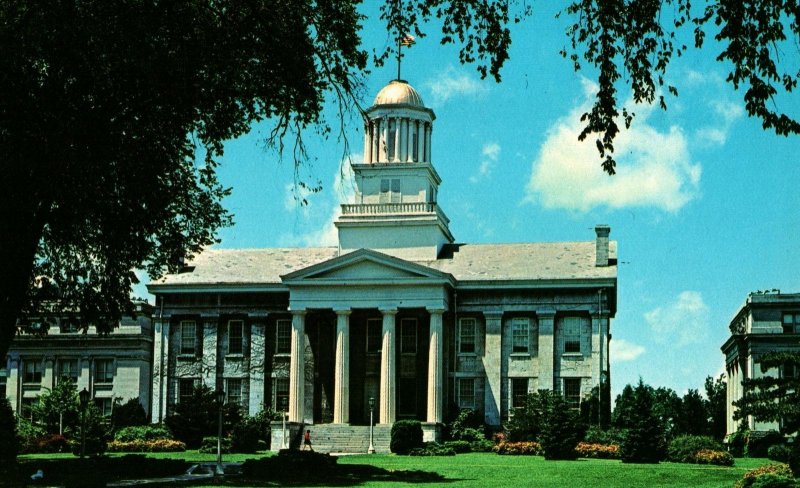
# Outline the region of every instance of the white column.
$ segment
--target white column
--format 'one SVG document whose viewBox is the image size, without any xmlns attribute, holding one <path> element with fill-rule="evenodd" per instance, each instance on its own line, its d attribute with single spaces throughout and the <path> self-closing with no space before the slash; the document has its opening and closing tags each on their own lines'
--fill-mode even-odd
<svg viewBox="0 0 800 488">
<path fill-rule="evenodd" d="M 485 323 L 485 336 L 482 360 L 486 378 L 486 386 L 484 392 L 484 415 L 486 424 L 499 425 L 501 421 L 502 377 L 502 320 L 503 312 L 499 310 L 483 312 Z"/>
<path fill-rule="evenodd" d="M 15 414 L 19 414 L 20 412 L 19 406 L 20 388 L 20 371 L 21 363 L 19 355 L 15 354 L 10 357 L 7 363 L 6 396 Z"/>
<path fill-rule="evenodd" d="M 431 162 L 432 135 L 432 124 L 428 123 L 426 127 L 426 147 L 425 162 Z"/>
<path fill-rule="evenodd" d="M 398 116 L 395 119 L 395 126 L 394 149 L 394 153 L 393 157 L 392 162 L 400 162 L 400 157 L 399 153 L 401 145 L 400 143 L 401 129 L 401 120 Z"/>
<path fill-rule="evenodd" d="M 260 322 L 251 324 L 249 355 L 249 374 L 250 378 L 249 387 L 249 415 L 253 416 L 265 407 L 264 389 L 265 355 L 265 323 L 267 319 L 266 315 L 261 315 L 256 319 Z"/>
<path fill-rule="evenodd" d="M 539 361 L 539 389 L 554 390 L 554 340 L 554 311 L 549 310 L 547 311 L 537 311 L 539 323 L 539 349 L 538 353 Z"/>
<path fill-rule="evenodd" d="M 389 120 L 388 116 L 382 119 L 382 133 L 381 152 L 380 150 L 381 157 L 380 161 L 388 162 L 389 160 L 388 156 L 389 152 L 388 144 L 389 140 L 388 133 L 389 135 Z"/>
<path fill-rule="evenodd" d="M 166 415 L 165 409 L 166 405 L 166 388 L 167 370 L 169 350 L 169 321 L 166 319 L 156 319 L 155 322 L 152 383 L 151 418 L 153 423 L 160 423 Z"/>
<path fill-rule="evenodd" d="M 363 163 L 367 164 L 371 163 L 371 148 L 370 127 L 370 123 L 366 123 L 364 127 L 365 134 L 364 135 L 364 146 Z"/>
<path fill-rule="evenodd" d="M 345 424 L 349 422 L 349 343 L 350 339 L 349 326 L 349 322 L 350 310 L 336 310 L 337 320 L 335 362 L 334 381 L 334 404 L 333 423 L 341 424 Z"/>
<path fill-rule="evenodd" d="M 441 423 L 443 419 L 443 363 L 444 359 L 443 352 L 443 326 L 442 319 L 444 310 L 440 309 L 429 310 L 430 322 L 428 368 L 427 399 L 427 422 L 436 423 Z"/>
<path fill-rule="evenodd" d="M 305 310 L 292 311 L 291 355 L 290 357 L 289 412 L 289 422 L 303 422 L 304 416 L 305 360 L 304 356 L 305 342 Z"/>
<path fill-rule="evenodd" d="M 382 343 L 381 354 L 380 387 L 379 423 L 384 424 L 393 424 L 396 418 L 396 386 L 395 333 L 395 317 L 397 313 L 397 309 L 381 309 L 383 316 Z"/>
<path fill-rule="evenodd" d="M 406 156 L 405 161 L 410 163 L 413 162 L 413 134 L 415 123 L 414 119 L 406 119 Z"/>
<path fill-rule="evenodd" d="M 55 360 L 53 356 L 45 356 L 43 364 L 43 371 L 41 384 L 43 388 L 52 389 L 55 385 Z"/>
</svg>

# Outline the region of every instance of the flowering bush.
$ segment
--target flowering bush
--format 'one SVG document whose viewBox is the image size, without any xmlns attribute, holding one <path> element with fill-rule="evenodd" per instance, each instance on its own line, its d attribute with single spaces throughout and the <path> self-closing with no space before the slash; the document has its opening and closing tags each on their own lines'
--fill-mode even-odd
<svg viewBox="0 0 800 488">
<path fill-rule="evenodd" d="M 181 452 L 186 450 L 186 446 L 184 442 L 168 439 L 160 439 L 147 441 L 142 440 L 126 441 L 112 441 L 108 443 L 108 452 Z"/>
<path fill-rule="evenodd" d="M 595 443 L 581 442 L 575 447 L 579 457 L 603 459 L 620 459 L 620 454 L 619 445 L 613 444 L 601 444 Z"/>
<path fill-rule="evenodd" d="M 733 458 L 728 452 L 724 451 L 705 449 L 701 449 L 695 453 L 694 462 L 698 464 L 710 464 L 724 466 L 732 466 L 734 462 Z"/>
<path fill-rule="evenodd" d="M 158 425 L 149 425 L 145 426 L 131 426 L 123 428 L 117 431 L 114 437 L 115 441 L 123 442 L 140 441 L 149 441 L 165 439 L 173 439 L 170 433 L 165 427 Z"/>
<path fill-rule="evenodd" d="M 498 454 L 505 455 L 541 455 L 542 453 L 541 445 L 537 442 L 532 441 L 518 442 L 507 442 L 503 441 L 494 446 L 493 451 Z"/>
<path fill-rule="evenodd" d="M 748 488 L 761 481 L 761 478 L 792 480 L 792 472 L 788 465 L 782 463 L 780 464 L 770 464 L 748 471 L 743 477 L 743 478 L 735 483 L 734 488 Z"/>
</svg>

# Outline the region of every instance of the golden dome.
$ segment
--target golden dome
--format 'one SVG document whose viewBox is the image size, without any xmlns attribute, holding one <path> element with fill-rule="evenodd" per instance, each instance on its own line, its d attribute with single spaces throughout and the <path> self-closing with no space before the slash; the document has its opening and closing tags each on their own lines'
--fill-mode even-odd
<svg viewBox="0 0 800 488">
<path fill-rule="evenodd" d="M 374 106 L 383 105 L 406 104 L 423 108 L 424 104 L 420 95 L 413 87 L 403 80 L 392 80 L 389 84 L 384 87 L 377 95 L 374 102 Z"/>
</svg>

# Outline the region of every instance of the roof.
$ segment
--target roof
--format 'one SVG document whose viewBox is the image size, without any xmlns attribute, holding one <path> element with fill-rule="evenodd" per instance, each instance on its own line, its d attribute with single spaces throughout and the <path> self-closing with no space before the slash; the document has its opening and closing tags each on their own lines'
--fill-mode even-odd
<svg viewBox="0 0 800 488">
<path fill-rule="evenodd" d="M 595 241 L 584 242 L 529 243 L 515 244 L 456 244 L 449 247 L 446 258 L 415 263 L 452 275 L 457 281 L 510 281 L 541 280 L 616 279 L 617 267 L 614 260 L 609 267 L 595 267 Z M 335 247 L 314 248 L 215 249 L 210 249 L 195 257 L 189 264 L 186 272 L 168 275 L 152 284 L 159 285 L 192 286 L 197 285 L 282 284 L 281 276 L 292 273 L 337 257 L 339 250 Z M 616 259 L 616 242 L 612 240 L 609 244 L 609 259 Z"/>
<path fill-rule="evenodd" d="M 409 84 L 403 80 L 392 80 L 389 84 L 384 87 L 377 95 L 374 101 L 374 105 L 405 104 L 424 108 L 424 103 L 418 92 Z"/>
</svg>

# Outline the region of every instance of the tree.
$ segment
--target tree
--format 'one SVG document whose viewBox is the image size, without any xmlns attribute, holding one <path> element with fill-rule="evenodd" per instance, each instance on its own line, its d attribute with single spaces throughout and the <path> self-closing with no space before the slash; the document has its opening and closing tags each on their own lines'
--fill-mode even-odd
<svg viewBox="0 0 800 488">
<path fill-rule="evenodd" d="M 676 435 L 686 435 L 701 436 L 706 435 L 709 431 L 709 426 L 706 402 L 696 389 L 689 389 L 681 400 L 680 409 L 676 427 Z"/>
<path fill-rule="evenodd" d="M 1 464 L 0 473 L 3 473 L 4 469 L 13 465 L 16 461 L 17 450 L 16 423 L 13 411 L 7 398 L 3 397 L 0 400 L 0 466 Z"/>
<path fill-rule="evenodd" d="M 763 374 L 770 370 L 777 371 L 778 375 L 767 375 L 756 378 L 749 378 L 742 381 L 744 392 L 743 396 L 737 401 L 732 402 L 735 409 L 734 420 L 740 420 L 752 415 L 757 421 L 768 422 L 777 422 L 782 434 L 794 434 L 795 438 L 793 452 L 789 462 L 795 475 L 800 475 L 800 407 L 800 375 L 796 373 L 800 370 L 800 352 L 767 352 L 760 359 L 760 368 Z"/>
<path fill-rule="evenodd" d="M 269 120 L 274 124 L 267 142 L 283 154 L 285 147 L 299 166 L 307 158 L 301 132 L 311 127 L 326 136 L 336 131 L 321 115 L 326 100 L 335 100 L 339 113 L 338 135 L 343 137 L 348 114 L 359 111 L 361 81 L 367 72 L 367 52 L 360 42 L 361 21 L 356 0 L 245 1 L 64 0 L 43 4 L 19 0 L 0 2 L 0 167 L 0 236 L 0 264 L 0 358 L 6 354 L 20 318 L 37 310 L 43 289 L 56 288 L 59 305 L 80 311 L 86 322 L 107 329 L 124 312 L 132 312 L 128 297 L 135 269 L 145 269 L 151 278 L 181 269 L 181 263 L 215 241 L 215 232 L 233 221 L 220 202 L 230 191 L 219 184 L 215 169 L 225 141 L 247 133 L 254 122 Z M 595 2 L 582 0 L 567 5 L 569 52 L 563 51 L 577 70 L 583 61 L 595 69 L 599 86 L 595 105 L 581 119 L 586 123 L 581 139 L 595 134 L 605 170 L 614 174 L 613 139 L 618 134 L 620 73 L 626 72 L 635 102 L 665 101 L 657 94 L 672 57 L 685 51 L 675 32 L 694 26 L 695 45 L 702 47 L 708 25 L 722 50 L 717 58 L 731 69 L 727 81 L 735 88 L 743 88 L 747 112 L 780 135 L 800 133 L 799 123 L 773 106 L 779 94 L 792 92 L 800 74 L 778 62 L 780 48 L 798 36 L 800 11 L 792 0 L 709 0 L 702 12 L 693 11 L 689 0 Z M 498 80 L 512 39 L 509 25 L 530 15 L 526 2 L 471 0 L 384 0 L 381 15 L 393 41 L 411 32 L 421 37 L 429 19 L 440 19 L 442 43 L 458 43 L 460 62 L 475 63 L 480 75 Z M 398 43 L 392 42 L 376 59 L 380 63 L 396 52 Z M 629 126 L 635 113 L 623 106 L 621 119 Z M 300 181 L 300 185 L 317 192 L 320 184 Z"/>
<path fill-rule="evenodd" d="M 79 401 L 77 389 L 74 382 L 67 380 L 61 380 L 52 390 L 47 389 L 39 396 L 38 401 L 32 405 L 32 416 L 50 434 L 58 434 L 63 435 L 65 428 L 73 428 L 79 422 Z"/>
<path fill-rule="evenodd" d="M 515 409 L 513 415 L 506 424 L 509 441 L 538 441 L 544 426 L 544 420 L 546 416 L 547 409 L 551 394 L 550 390 L 539 390 L 528 395 L 523 406 Z"/>
<path fill-rule="evenodd" d="M 539 393 L 543 397 L 545 407 L 541 433 L 539 438 L 546 460 L 574 460 L 578 454 L 575 449 L 578 443 L 582 438 L 585 431 L 579 419 L 578 413 L 570 409 L 563 397 L 558 393 L 543 391 Z"/>
<path fill-rule="evenodd" d="M 664 458 L 666 445 L 664 435 L 663 425 L 655 410 L 653 390 L 640 379 L 638 385 L 631 389 L 632 414 L 628 421 L 627 432 L 620 448 L 622 462 L 635 463 L 657 463 Z"/>
<path fill-rule="evenodd" d="M 204 437 L 217 435 L 218 428 L 219 403 L 217 401 L 215 392 L 205 385 L 201 385 L 194 388 L 191 397 L 175 405 L 173 410 L 173 414 L 165 418 L 164 422 L 176 439 L 182 441 L 190 448 L 194 449 L 199 448 Z M 241 420 L 241 412 L 238 406 L 226 403 L 223 407 L 223 429 L 227 432 L 234 426 L 239 424 Z"/>
<path fill-rule="evenodd" d="M 721 374 L 716 380 L 712 377 L 708 376 L 705 381 L 706 405 L 706 414 L 709 424 L 709 435 L 720 441 L 725 437 L 727 426 L 726 408 L 727 396 L 725 375 Z"/>
<path fill-rule="evenodd" d="M 138 397 L 136 398 L 130 398 L 126 403 L 121 403 L 120 399 L 115 399 L 111 417 L 111 423 L 114 431 L 124 427 L 147 425 L 147 415 Z"/>
<path fill-rule="evenodd" d="M 592 388 L 591 392 L 583 400 L 580 405 L 580 418 L 586 426 L 597 425 L 602 429 L 606 429 L 610 426 L 611 420 L 611 395 L 610 388 L 606 380 L 602 379 L 602 389 L 598 387 Z"/>
</svg>

